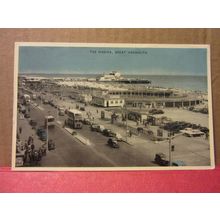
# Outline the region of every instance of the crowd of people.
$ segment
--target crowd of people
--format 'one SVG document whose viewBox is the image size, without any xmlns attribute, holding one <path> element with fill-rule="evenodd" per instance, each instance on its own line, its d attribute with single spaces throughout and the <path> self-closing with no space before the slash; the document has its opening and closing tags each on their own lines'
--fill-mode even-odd
<svg viewBox="0 0 220 220">
<path fill-rule="evenodd" d="M 33 135 L 28 137 L 28 139 L 23 142 L 22 142 L 20 138 L 22 131 L 22 127 L 19 127 L 17 135 L 16 148 L 16 154 L 22 154 L 23 156 L 23 166 L 33 166 L 40 165 L 40 160 L 41 162 L 42 157 L 46 155 L 46 144 L 44 144 L 41 146 L 37 148 L 34 142 L 34 138 Z"/>
</svg>

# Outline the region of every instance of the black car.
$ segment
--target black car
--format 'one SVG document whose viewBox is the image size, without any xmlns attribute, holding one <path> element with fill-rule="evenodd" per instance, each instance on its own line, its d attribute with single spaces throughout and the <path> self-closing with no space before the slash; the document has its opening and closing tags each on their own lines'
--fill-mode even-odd
<svg viewBox="0 0 220 220">
<path fill-rule="evenodd" d="M 108 137 L 115 137 L 115 133 L 114 133 L 109 129 L 104 129 L 103 131 L 103 135 L 107 136 Z"/>
<path fill-rule="evenodd" d="M 200 127 L 200 131 L 205 133 L 209 133 L 209 129 L 206 127 Z"/>
<path fill-rule="evenodd" d="M 54 150 L 55 149 L 55 145 L 54 141 L 50 139 L 48 142 L 48 148 L 49 152 L 50 150 Z"/>
<path fill-rule="evenodd" d="M 47 139 L 47 134 L 45 129 L 43 128 L 38 128 L 37 130 L 37 134 L 42 141 L 46 141 Z"/>
<path fill-rule="evenodd" d="M 116 139 L 112 138 L 109 138 L 107 143 L 109 143 L 107 144 L 113 148 L 119 148 L 119 145 Z"/>
<path fill-rule="evenodd" d="M 24 117 L 26 118 L 30 118 L 30 114 L 29 113 L 25 113 Z"/>
<path fill-rule="evenodd" d="M 92 124 L 90 128 L 91 128 L 91 131 L 98 131 L 98 125 L 96 124 Z"/>
<path fill-rule="evenodd" d="M 156 163 L 161 166 L 168 166 L 169 165 L 169 161 L 166 159 L 166 155 L 162 153 L 157 153 L 155 156 L 155 160 L 154 158 L 155 163 Z"/>
<path fill-rule="evenodd" d="M 83 122 L 83 124 L 87 125 L 91 125 L 91 121 L 89 119 L 85 119 L 81 122 Z"/>
<path fill-rule="evenodd" d="M 34 120 L 30 120 L 30 122 L 29 122 L 32 127 L 36 127 L 37 126 L 37 122 Z"/>
<path fill-rule="evenodd" d="M 164 111 L 160 109 L 151 109 L 149 112 L 149 113 L 154 115 L 155 114 L 164 114 Z"/>
</svg>

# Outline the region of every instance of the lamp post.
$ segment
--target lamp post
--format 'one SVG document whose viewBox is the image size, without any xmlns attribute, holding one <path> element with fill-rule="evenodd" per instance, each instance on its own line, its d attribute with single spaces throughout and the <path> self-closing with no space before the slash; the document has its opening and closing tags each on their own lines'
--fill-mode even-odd
<svg viewBox="0 0 220 220">
<path fill-rule="evenodd" d="M 171 131 L 167 134 L 169 134 L 169 166 L 172 166 L 172 155 L 171 142 Z"/>
<path fill-rule="evenodd" d="M 127 143 L 128 130 L 127 117 L 127 110 L 125 102 L 124 105 L 122 109 L 123 109 L 124 116 L 126 120 L 126 141 Z"/>
<path fill-rule="evenodd" d="M 47 150 L 48 148 L 49 136 L 48 123 L 48 117 L 47 115 L 46 122 L 46 130 L 47 136 L 46 140 Z M 48 116 L 50 113 L 50 111 L 48 111 Z"/>
<path fill-rule="evenodd" d="M 48 141 L 49 137 L 48 132 L 48 118 L 47 116 L 46 123 L 46 135 L 47 133 L 46 144 L 48 150 Z"/>
<path fill-rule="evenodd" d="M 176 138 L 183 135 L 183 133 L 181 133 L 176 135 L 175 136 L 173 132 L 169 131 L 168 135 L 169 135 L 168 139 L 169 145 L 169 166 L 172 166 L 172 151 L 174 151 L 174 147 L 176 146 L 172 145 L 172 139 Z"/>
</svg>

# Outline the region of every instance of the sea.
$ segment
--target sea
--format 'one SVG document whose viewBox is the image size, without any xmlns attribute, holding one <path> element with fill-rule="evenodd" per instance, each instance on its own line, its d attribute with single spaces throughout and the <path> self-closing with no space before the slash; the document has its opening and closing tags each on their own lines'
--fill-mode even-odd
<svg viewBox="0 0 220 220">
<path fill-rule="evenodd" d="M 205 92 L 206 94 L 208 86 L 207 81 L 207 76 L 177 75 L 124 75 L 122 76 L 126 78 L 139 79 L 146 79 L 151 81 L 151 85 L 153 86 L 167 88 L 174 88 L 188 90 Z M 23 74 L 26 75 L 32 76 L 51 77 L 76 77 L 95 78 L 101 76 L 97 74 L 60 74 L 46 73 L 44 74 Z"/>
</svg>

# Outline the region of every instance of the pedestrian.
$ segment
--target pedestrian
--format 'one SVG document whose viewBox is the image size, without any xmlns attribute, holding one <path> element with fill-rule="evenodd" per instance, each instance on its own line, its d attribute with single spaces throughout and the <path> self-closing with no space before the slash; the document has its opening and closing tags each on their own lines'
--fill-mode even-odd
<svg viewBox="0 0 220 220">
<path fill-rule="evenodd" d="M 97 110 L 97 115 L 98 113 L 98 108 Z"/>
<path fill-rule="evenodd" d="M 175 149 L 175 145 L 172 145 L 171 148 L 172 153 Z"/>
<path fill-rule="evenodd" d="M 31 150 L 34 150 L 35 148 L 35 146 L 32 142 L 31 146 Z"/>
<path fill-rule="evenodd" d="M 132 132 L 133 131 L 129 130 L 129 136 L 132 137 Z"/>
<path fill-rule="evenodd" d="M 21 143 L 21 150 L 23 151 L 24 150 L 24 146 L 22 142 Z"/>
<path fill-rule="evenodd" d="M 22 127 L 20 125 L 19 130 L 20 135 L 22 132 Z"/>
<path fill-rule="evenodd" d="M 25 142 L 24 147 L 26 151 L 28 148 L 28 144 L 26 139 Z"/>
<path fill-rule="evenodd" d="M 206 132 L 205 137 L 206 141 L 209 137 L 209 136 L 208 132 Z"/>
<path fill-rule="evenodd" d="M 28 143 L 27 141 L 28 145 L 30 145 L 32 141 L 32 137 L 30 135 L 28 138 Z"/>
<path fill-rule="evenodd" d="M 28 153 L 28 150 L 25 150 L 24 155 L 24 165 L 27 161 Z"/>
</svg>

